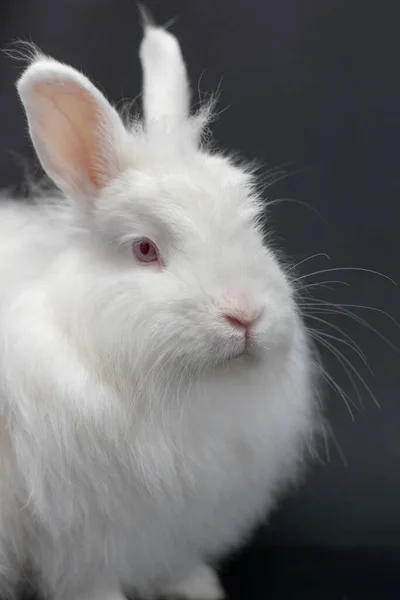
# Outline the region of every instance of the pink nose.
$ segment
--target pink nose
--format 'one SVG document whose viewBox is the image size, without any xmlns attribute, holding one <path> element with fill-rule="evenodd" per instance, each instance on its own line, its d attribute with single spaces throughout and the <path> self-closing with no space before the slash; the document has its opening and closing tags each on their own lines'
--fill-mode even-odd
<svg viewBox="0 0 400 600">
<path fill-rule="evenodd" d="M 259 319 L 261 315 L 261 311 L 259 311 L 250 315 L 226 314 L 224 315 L 226 320 L 235 328 L 242 328 L 246 330 L 254 325 Z"/>
</svg>

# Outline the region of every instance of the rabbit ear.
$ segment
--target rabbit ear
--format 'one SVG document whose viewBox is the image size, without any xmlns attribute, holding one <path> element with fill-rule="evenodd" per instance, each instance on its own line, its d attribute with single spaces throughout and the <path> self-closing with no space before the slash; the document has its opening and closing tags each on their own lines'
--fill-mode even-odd
<svg viewBox="0 0 400 600">
<path fill-rule="evenodd" d="M 163 120 L 172 124 L 187 121 L 189 114 L 190 92 L 186 69 L 179 44 L 176 38 L 166 30 L 155 25 L 147 12 L 141 8 L 142 15 L 144 35 L 139 52 L 143 71 L 143 108 L 147 127 L 153 122 Z"/>
<path fill-rule="evenodd" d="M 52 60 L 39 56 L 26 70 L 17 83 L 18 92 L 26 112 L 30 134 L 38 156 L 46 172 L 65 193 L 77 197 L 94 197 L 121 172 L 123 160 L 123 144 L 127 134 L 119 115 L 102 94 L 86 77 L 72 68 Z"/>
</svg>

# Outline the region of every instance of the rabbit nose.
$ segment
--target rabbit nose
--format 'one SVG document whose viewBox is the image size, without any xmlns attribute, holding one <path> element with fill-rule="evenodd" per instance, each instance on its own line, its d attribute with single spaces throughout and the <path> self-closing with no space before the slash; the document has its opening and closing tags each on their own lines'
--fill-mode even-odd
<svg viewBox="0 0 400 600">
<path fill-rule="evenodd" d="M 235 328 L 242 328 L 246 330 L 250 328 L 259 320 L 262 315 L 263 310 L 259 310 L 249 313 L 226 313 L 224 316 L 227 321 Z"/>
</svg>

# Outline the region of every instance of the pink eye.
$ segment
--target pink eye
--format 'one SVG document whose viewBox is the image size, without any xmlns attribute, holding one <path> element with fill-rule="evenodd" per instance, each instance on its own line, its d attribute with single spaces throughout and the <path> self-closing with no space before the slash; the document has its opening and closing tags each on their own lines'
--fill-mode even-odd
<svg viewBox="0 0 400 600">
<path fill-rule="evenodd" d="M 140 262 L 147 263 L 158 262 L 158 252 L 156 247 L 151 241 L 146 238 L 144 238 L 134 242 L 133 247 L 133 251 L 134 255 Z"/>
</svg>

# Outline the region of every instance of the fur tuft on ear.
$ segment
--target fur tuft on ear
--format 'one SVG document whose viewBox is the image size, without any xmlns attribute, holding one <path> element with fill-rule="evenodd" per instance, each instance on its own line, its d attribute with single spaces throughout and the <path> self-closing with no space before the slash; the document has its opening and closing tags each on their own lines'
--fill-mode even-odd
<svg viewBox="0 0 400 600">
<path fill-rule="evenodd" d="M 143 106 L 146 124 L 148 128 L 153 123 L 161 120 L 168 121 L 171 126 L 187 121 L 190 107 L 190 92 L 186 69 L 179 44 L 176 38 L 165 29 L 156 25 L 147 11 L 141 8 L 144 34 L 139 53 L 141 61 L 143 74 Z"/>
<path fill-rule="evenodd" d="M 54 182 L 67 194 L 79 198 L 93 198 L 124 169 L 124 147 L 127 134 L 119 115 L 102 94 L 86 77 L 71 67 L 39 55 L 25 71 L 17 83 L 18 92 L 25 109 L 28 121 L 30 135 L 43 168 Z"/>
</svg>

